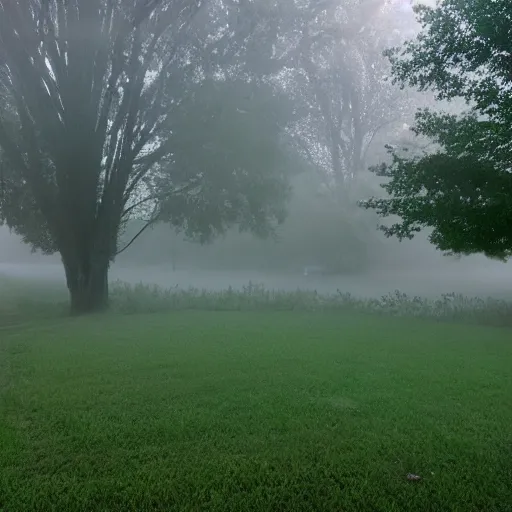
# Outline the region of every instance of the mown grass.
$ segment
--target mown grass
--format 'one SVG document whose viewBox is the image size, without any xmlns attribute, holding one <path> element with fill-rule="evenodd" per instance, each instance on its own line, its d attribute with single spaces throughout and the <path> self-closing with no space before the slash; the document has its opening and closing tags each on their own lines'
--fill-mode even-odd
<svg viewBox="0 0 512 512">
<path fill-rule="evenodd" d="M 188 312 L 131 316 L 113 315 L 74 319 L 62 319 L 4 329 L 0 334 L 1 396 L 0 433 L 0 511 L 57 511 L 422 511 L 512 511 L 512 347 L 510 330 L 331 312 Z M 408 472 L 420 475 L 421 481 L 407 481 Z"/>
<path fill-rule="evenodd" d="M 15 278 L 8 277 L 0 274 L 0 340 L 2 336 L 2 329 L 21 324 L 38 324 L 41 320 L 52 319 L 66 315 L 69 311 L 67 290 L 62 283 L 43 279 L 39 280 Z"/>
</svg>

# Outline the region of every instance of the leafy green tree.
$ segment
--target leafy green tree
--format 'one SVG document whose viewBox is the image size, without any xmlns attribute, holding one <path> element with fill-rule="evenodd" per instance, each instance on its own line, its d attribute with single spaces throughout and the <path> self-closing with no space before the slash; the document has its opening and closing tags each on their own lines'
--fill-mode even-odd
<svg viewBox="0 0 512 512">
<path fill-rule="evenodd" d="M 274 110 L 268 88 L 263 91 L 263 107 L 257 117 L 247 114 L 262 85 L 261 71 L 252 72 L 242 52 L 259 49 L 255 33 L 262 21 L 247 26 L 236 22 L 242 19 L 247 3 L 228 3 L 212 0 L 0 0 L 0 156 L 2 161 L 0 211 L 3 220 L 30 245 L 47 253 L 60 252 L 70 293 L 72 311 L 80 313 L 104 309 L 108 303 L 108 267 L 120 250 L 119 237 L 127 220 L 136 215 L 146 217 L 146 227 L 163 218 L 194 235 L 209 236 L 234 223 L 261 233 L 282 219 L 286 183 L 277 160 L 280 119 L 262 117 L 262 113 Z M 253 83 L 246 105 L 229 103 L 230 115 L 223 115 L 227 89 L 244 91 L 244 81 Z M 237 138 L 230 141 L 226 133 L 236 116 Z M 269 135 L 258 140 L 249 127 L 252 123 Z M 208 107 L 205 102 L 205 90 L 209 95 Z M 221 142 L 224 146 L 207 149 Z"/>
<path fill-rule="evenodd" d="M 398 221 L 382 228 L 388 236 L 396 236 L 400 239 L 411 238 L 423 228 L 431 228 L 430 241 L 443 251 L 461 254 L 483 253 L 493 258 L 508 258 L 512 252 L 512 4 L 507 0 L 443 0 L 434 8 L 422 6 L 415 9 L 422 28 L 418 37 L 406 43 L 402 48 L 389 51 L 395 80 L 422 90 L 433 90 L 439 100 L 465 99 L 468 110 L 459 115 L 423 110 L 418 112 L 414 133 L 420 138 L 428 138 L 433 144 L 429 150 L 410 152 L 390 147 L 391 160 L 373 169 L 378 175 L 387 178 L 383 186 L 389 197 L 373 198 L 362 203 L 363 207 L 375 209 L 382 217 L 399 217 Z"/>
</svg>

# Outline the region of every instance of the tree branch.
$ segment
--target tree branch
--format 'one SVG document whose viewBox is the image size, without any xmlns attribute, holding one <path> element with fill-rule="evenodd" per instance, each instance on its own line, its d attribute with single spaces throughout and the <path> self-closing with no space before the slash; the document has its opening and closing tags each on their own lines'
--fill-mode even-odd
<svg viewBox="0 0 512 512">
<path fill-rule="evenodd" d="M 148 196 L 140 200 L 123 211 L 122 216 L 125 217 L 131 212 L 141 205 L 153 200 L 160 200 L 167 199 L 175 195 L 180 194 L 186 193 L 192 190 L 197 185 L 197 181 L 191 181 L 191 182 L 176 190 L 176 189 L 166 193 L 160 194 L 156 194 Z"/>
<path fill-rule="evenodd" d="M 120 250 L 116 252 L 116 256 L 117 256 L 127 250 L 144 232 L 158 220 L 158 215 L 154 218 L 149 220 L 124 247 Z"/>
</svg>

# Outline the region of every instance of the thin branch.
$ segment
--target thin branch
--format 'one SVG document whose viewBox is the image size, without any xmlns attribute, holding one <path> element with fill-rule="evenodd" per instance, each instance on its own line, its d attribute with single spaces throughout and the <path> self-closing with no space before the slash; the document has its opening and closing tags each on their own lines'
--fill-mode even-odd
<svg viewBox="0 0 512 512">
<path fill-rule="evenodd" d="M 149 220 L 125 246 L 115 254 L 117 256 L 125 251 L 146 231 L 147 227 L 148 228 L 152 225 L 158 220 L 158 215 L 154 218 Z"/>
<path fill-rule="evenodd" d="M 124 210 L 122 214 L 122 217 L 126 217 L 128 215 L 134 210 L 140 206 L 152 200 L 158 199 L 162 197 L 157 195 L 153 195 L 151 196 L 145 197 L 145 198 L 137 202 Z"/>
<path fill-rule="evenodd" d="M 140 200 L 136 203 L 125 209 L 122 214 L 122 217 L 126 217 L 127 215 L 138 207 L 150 201 L 155 200 L 160 200 L 167 199 L 175 195 L 189 192 L 197 185 L 197 181 L 192 181 L 179 189 L 175 189 L 169 192 L 160 194 L 154 194 L 146 197 Z"/>
</svg>

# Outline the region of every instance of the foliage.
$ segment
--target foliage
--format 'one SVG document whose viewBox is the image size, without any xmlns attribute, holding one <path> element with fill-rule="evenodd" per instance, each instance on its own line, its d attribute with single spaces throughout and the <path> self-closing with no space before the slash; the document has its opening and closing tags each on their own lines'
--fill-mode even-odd
<svg viewBox="0 0 512 512">
<path fill-rule="evenodd" d="M 184 130 L 192 131 L 192 142 L 207 142 L 204 132 L 196 134 L 204 99 L 197 101 L 202 83 L 210 93 L 215 93 L 214 82 L 224 91 L 210 99 L 214 111 L 237 84 L 246 90 L 255 73 L 249 66 L 257 60 L 248 58 L 243 67 L 244 51 L 264 50 L 253 37 L 261 22 L 248 26 L 236 23 L 245 13 L 244 8 L 213 1 L 164 0 L 155 2 L 132 0 L 34 0 L 0 0 L 0 95 L 4 100 L 0 109 L 0 144 L 3 167 L 0 209 L 3 220 L 33 246 L 46 252 L 59 252 L 63 260 L 74 311 L 79 312 L 105 308 L 108 299 L 107 274 L 109 265 L 121 249 L 117 237 L 138 206 L 146 205 L 148 227 L 161 216 L 160 202 L 164 202 L 168 220 L 193 232 L 211 234 L 237 221 L 245 228 L 265 233 L 268 225 L 282 219 L 285 179 L 280 171 L 273 178 L 277 138 L 244 141 L 244 152 L 270 155 L 261 168 L 251 159 L 231 158 L 233 142 L 225 135 L 220 153 L 211 164 L 224 166 L 213 178 L 204 159 L 212 156 L 190 145 L 175 147 L 188 137 Z M 261 118 L 254 122 L 258 129 L 276 135 L 275 119 L 263 125 Z M 254 129 L 240 123 L 237 143 Z M 212 195 L 209 191 L 212 182 L 221 175 L 225 180 Z M 262 77 L 252 83 L 251 98 L 258 95 Z M 203 214 L 201 220 L 191 219 L 191 204 Z M 233 117 L 221 123 L 223 131 L 233 121 Z M 252 116 L 247 115 L 244 122 L 251 126 Z M 185 126 L 175 125 L 175 115 Z M 192 165 L 180 165 L 189 157 Z"/>
<path fill-rule="evenodd" d="M 417 296 L 410 296 L 397 290 L 380 297 L 362 297 L 339 290 L 331 294 L 298 288 L 293 291 L 267 288 L 255 282 L 250 282 L 241 288 L 228 287 L 220 290 L 174 287 L 167 288 L 141 283 L 134 285 L 119 281 L 111 283 L 111 312 L 127 314 L 159 313 L 190 310 L 205 311 L 253 311 L 348 312 L 384 316 L 427 319 L 441 321 L 500 326 L 512 326 L 512 305 L 510 301 L 491 298 L 471 297 L 453 293 L 445 294 L 433 299 Z M 33 323 L 63 315 L 65 311 L 65 295 L 63 287 L 54 281 L 34 281 L 16 279 L 0 276 L 0 287 L 4 291 L 0 306 L 0 326 Z"/>
<path fill-rule="evenodd" d="M 230 288 L 220 291 L 190 288 L 184 289 L 177 287 L 167 289 L 144 284 L 132 285 L 117 281 L 112 288 L 112 306 L 115 311 L 127 314 L 188 310 L 215 311 L 271 311 L 275 310 L 318 311 L 347 311 L 390 316 L 432 319 L 442 321 L 456 321 L 492 325 L 511 326 L 512 306 L 510 302 L 490 298 L 486 299 L 467 297 L 457 294 L 445 294 L 437 299 L 428 299 L 416 296 L 412 297 L 398 291 L 376 298 L 361 298 L 339 290 L 334 294 L 321 294 L 315 291 L 304 290 L 288 291 L 267 289 L 261 285 L 251 282 L 240 290 Z"/>
<path fill-rule="evenodd" d="M 399 12 L 382 0 L 349 0 L 343 3 L 329 0 L 322 2 L 305 2 L 296 17 L 301 20 L 296 48 L 298 63 L 283 86 L 299 99 L 305 114 L 290 132 L 304 156 L 324 173 L 324 180 L 335 192 L 334 197 L 346 204 L 352 183 L 366 167 L 369 151 L 377 135 L 384 131 L 391 132 L 397 125 L 401 126 L 408 116 L 410 105 L 407 96 L 385 78 L 389 73 L 389 63 L 382 56 L 382 48 L 400 40 L 404 22 L 411 22 L 411 17 L 406 13 Z"/>
<path fill-rule="evenodd" d="M 454 293 L 446 294 L 434 299 L 409 295 L 398 291 L 379 297 L 361 297 L 339 290 L 335 293 L 329 294 L 298 288 L 294 291 L 267 288 L 260 284 L 251 282 L 239 289 L 230 287 L 220 290 L 174 287 L 168 288 L 140 283 L 135 285 L 116 280 L 111 285 L 111 309 L 113 313 L 126 314 L 166 313 L 191 310 L 202 311 L 279 311 L 355 313 L 370 315 L 425 319 L 437 321 L 512 327 L 512 302 L 491 298 L 469 297 Z M 0 329 L 12 325 L 29 325 L 65 315 L 65 290 L 55 282 L 19 280 L 0 276 L 0 286 L 4 292 L 0 305 Z"/>
<path fill-rule="evenodd" d="M 169 233 L 169 227 L 162 222 L 146 232 L 121 256 L 123 264 L 137 265 L 142 261 L 147 265 L 162 264 L 175 269 L 214 269 L 259 271 L 301 274 L 305 265 L 322 265 L 329 273 L 340 274 L 364 271 L 377 258 L 378 250 L 386 241 L 382 235 L 375 230 L 377 219 L 375 214 L 363 210 L 355 205 L 349 208 L 330 200 L 330 193 L 325 187 L 324 178 L 317 173 L 308 170 L 290 177 L 291 193 L 287 205 L 285 223 L 275 227 L 271 237 L 256 237 L 251 233 L 239 233 L 239 229 L 232 228 L 209 244 L 199 244 L 180 233 Z M 142 226 L 140 221 L 128 223 L 123 239 L 129 240 Z M 353 191 L 360 197 L 367 195 L 375 188 L 369 188 L 362 183 L 354 183 Z M 285 161 L 290 168 L 286 174 L 291 174 L 301 169 L 300 164 L 294 166 L 288 157 Z M 200 212 L 192 212 L 195 219 Z"/>
<path fill-rule="evenodd" d="M 174 110 L 169 126 L 169 142 L 173 149 L 172 161 L 154 176 L 151 185 L 159 199 L 158 221 L 169 221 L 175 228 L 184 230 L 187 236 L 205 241 L 235 225 L 242 231 L 248 231 L 264 237 L 272 234 L 276 226 L 285 220 L 285 200 L 289 195 L 289 177 L 293 172 L 290 151 L 281 140 L 283 125 L 292 118 L 292 105 L 286 96 L 265 83 L 248 82 L 242 79 L 226 82 L 207 79 L 189 89 L 187 95 Z M 187 193 L 168 195 L 166 191 L 182 187 Z"/>
<path fill-rule="evenodd" d="M 410 155 L 397 148 L 390 148 L 391 161 L 374 168 L 375 173 L 390 179 L 383 186 L 391 198 L 376 198 L 363 202 L 363 206 L 374 209 L 384 217 L 400 216 L 400 221 L 382 228 L 387 235 L 408 239 L 425 227 L 433 229 L 429 239 L 439 248 L 448 252 L 467 254 L 480 252 L 494 258 L 506 258 L 512 254 L 512 142 L 512 78 L 510 63 L 512 52 L 512 5 L 506 0 L 490 2 L 479 0 L 465 1 L 445 0 L 435 8 L 422 6 L 415 8 L 423 30 L 417 38 L 390 52 L 395 80 L 425 90 L 432 89 L 440 101 L 464 98 L 470 110 L 459 116 L 425 110 L 418 113 L 414 134 L 434 141 L 435 149 L 420 155 Z"/>
<path fill-rule="evenodd" d="M 302 272 L 305 265 L 320 265 L 327 273 L 340 275 L 364 272 L 371 263 L 371 251 L 381 243 L 382 239 L 375 231 L 375 216 L 361 210 L 347 202 L 343 204 L 332 199 L 332 190 L 325 185 L 325 177 L 309 172 L 297 177 L 293 181 L 293 198 L 289 201 L 287 223 L 278 231 L 279 245 L 271 253 L 278 264 L 281 260 L 283 271 L 293 269 L 298 272 Z M 360 194 L 362 190 L 368 191 L 361 182 L 352 184 L 351 190 L 355 194 Z"/>
</svg>

